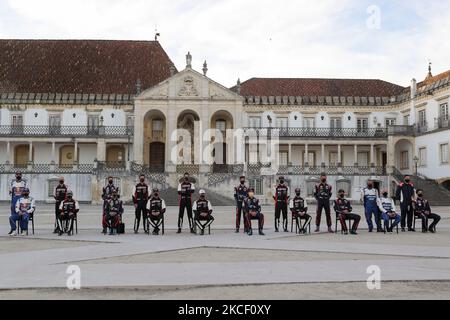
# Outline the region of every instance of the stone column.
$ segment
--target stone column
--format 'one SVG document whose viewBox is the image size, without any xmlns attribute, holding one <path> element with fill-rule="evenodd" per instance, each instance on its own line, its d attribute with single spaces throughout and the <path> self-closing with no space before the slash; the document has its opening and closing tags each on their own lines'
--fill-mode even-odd
<svg viewBox="0 0 450 320">
<path fill-rule="evenodd" d="M 55 142 L 52 142 L 51 159 L 50 166 L 52 171 L 56 170 L 55 169 L 56 163 L 56 156 L 55 158 L 56 152 L 56 146 Z"/>
<path fill-rule="evenodd" d="M 321 146 L 321 166 L 324 167 L 325 167 L 325 146 L 323 143 Z"/>
<path fill-rule="evenodd" d="M 288 166 L 291 166 L 292 164 L 292 145 L 293 144 L 289 143 L 288 148 Z"/>
<path fill-rule="evenodd" d="M 307 167 L 309 167 L 309 161 L 308 163 L 309 159 L 308 160 L 309 149 L 308 151 L 309 147 L 308 144 L 305 144 L 304 162 L 304 166 Z"/>
<path fill-rule="evenodd" d="M 337 150 L 338 154 L 337 156 L 338 162 L 337 166 L 338 168 L 338 173 L 342 174 L 342 168 L 343 166 L 341 154 L 341 144 L 338 144 L 338 152 Z"/>
<path fill-rule="evenodd" d="M 11 154 L 11 144 L 9 140 L 6 144 L 6 164 L 10 164 Z"/>
<path fill-rule="evenodd" d="M 77 171 L 78 169 L 78 142 L 76 139 L 74 142 L 74 154 L 73 167 L 74 171 Z"/>
<path fill-rule="evenodd" d="M 106 143 L 105 139 L 98 139 L 97 142 L 97 155 L 96 157 L 98 162 L 105 162 L 106 160 Z"/>
<path fill-rule="evenodd" d="M 31 140 L 29 143 L 29 148 L 28 165 L 28 170 L 32 170 L 33 164 L 33 143 Z"/>
</svg>

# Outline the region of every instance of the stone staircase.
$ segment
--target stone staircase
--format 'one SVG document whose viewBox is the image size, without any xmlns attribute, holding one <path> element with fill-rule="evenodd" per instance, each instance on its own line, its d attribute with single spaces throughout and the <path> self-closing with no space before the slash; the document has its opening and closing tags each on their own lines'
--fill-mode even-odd
<svg viewBox="0 0 450 320">
<path fill-rule="evenodd" d="M 230 199 L 208 189 L 203 189 L 206 191 L 208 200 L 210 200 L 213 206 L 234 206 L 234 200 Z M 178 193 L 176 188 L 169 188 L 160 192 L 160 196 L 165 200 L 167 206 L 178 206 Z M 193 196 L 193 200 L 195 200 L 199 197 L 197 191 Z"/>
<path fill-rule="evenodd" d="M 417 177 L 412 176 L 412 181 L 417 189 L 424 189 L 425 198 L 429 201 L 431 206 L 450 206 L 450 191 L 439 185 L 435 180 L 429 179 L 425 177 Z M 397 169 L 394 173 L 394 177 L 398 182 L 403 180 L 403 176 Z"/>
</svg>

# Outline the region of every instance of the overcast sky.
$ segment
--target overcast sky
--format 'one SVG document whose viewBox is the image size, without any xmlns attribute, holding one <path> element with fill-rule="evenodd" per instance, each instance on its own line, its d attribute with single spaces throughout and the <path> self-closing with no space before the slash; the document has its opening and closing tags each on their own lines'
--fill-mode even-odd
<svg viewBox="0 0 450 320">
<path fill-rule="evenodd" d="M 426 76 L 428 60 L 432 60 L 434 74 L 450 69 L 450 0 L 388 0 L 382 1 L 348 0 L 127 0 L 0 0 L 0 38 L 65 39 L 116 39 L 153 40 L 156 26 L 161 34 L 160 42 L 180 71 L 185 67 L 185 55 L 188 50 L 193 54 L 193 67 L 200 71 L 204 60 L 208 61 L 209 77 L 227 86 L 233 86 L 239 76 L 242 81 L 252 77 L 378 78 L 407 86 L 413 77 L 420 81 Z"/>
</svg>

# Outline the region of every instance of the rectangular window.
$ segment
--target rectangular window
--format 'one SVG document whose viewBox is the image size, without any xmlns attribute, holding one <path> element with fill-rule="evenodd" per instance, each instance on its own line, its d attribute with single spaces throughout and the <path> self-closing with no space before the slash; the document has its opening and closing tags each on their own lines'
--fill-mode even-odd
<svg viewBox="0 0 450 320">
<path fill-rule="evenodd" d="M 161 132 L 163 131 L 164 123 L 162 120 L 153 120 L 152 123 L 152 130 L 157 132 Z"/>
<path fill-rule="evenodd" d="M 309 167 L 315 167 L 316 165 L 316 155 L 314 151 L 309 151 L 307 160 Z M 306 163 L 305 158 L 305 154 L 303 151 L 303 163 Z"/>
<path fill-rule="evenodd" d="M 441 144 L 440 147 L 440 155 L 441 163 L 444 164 L 448 164 L 449 162 L 449 145 L 448 143 L 446 144 Z"/>
<path fill-rule="evenodd" d="M 262 185 L 262 180 L 260 179 L 249 179 L 249 188 L 253 188 L 255 190 L 255 194 L 257 195 L 261 195 L 263 194 Z"/>
<path fill-rule="evenodd" d="M 286 117 L 279 117 L 279 119 L 278 117 L 276 121 L 277 125 L 277 128 L 287 128 L 288 126 L 288 118 Z"/>
<path fill-rule="evenodd" d="M 126 125 L 129 129 L 130 128 L 134 127 L 134 121 L 133 116 L 127 116 L 126 121 Z"/>
<path fill-rule="evenodd" d="M 252 128 L 260 128 L 261 126 L 261 118 L 259 117 L 250 117 L 249 120 L 249 126 Z"/>
<path fill-rule="evenodd" d="M 280 152 L 279 153 L 279 165 L 282 166 L 288 166 L 288 152 L 286 151 L 282 151 Z"/>
<path fill-rule="evenodd" d="M 49 127 L 50 133 L 55 134 L 60 134 L 61 124 L 61 116 L 58 114 L 50 114 L 49 117 Z"/>
<path fill-rule="evenodd" d="M 409 152 L 407 151 L 402 151 L 400 155 L 400 169 L 402 170 L 409 169 Z"/>
<path fill-rule="evenodd" d="M 385 120 L 385 124 L 386 128 L 393 126 L 396 126 L 396 119 L 394 118 L 386 118 Z"/>
<path fill-rule="evenodd" d="M 88 134 L 98 134 L 99 130 L 99 116 L 97 115 L 89 115 L 87 121 L 88 119 Z"/>
<path fill-rule="evenodd" d="M 225 132 L 226 130 L 226 121 L 222 120 L 217 120 L 216 123 L 216 129 L 222 132 Z"/>
<path fill-rule="evenodd" d="M 410 119 L 409 121 L 410 116 L 409 115 L 405 115 L 403 118 L 403 125 L 408 126 L 410 125 Z"/>
<path fill-rule="evenodd" d="M 330 123 L 330 127 L 333 129 L 341 129 L 342 127 L 342 119 L 340 118 L 331 118 Z"/>
<path fill-rule="evenodd" d="M 440 105 L 440 118 L 444 121 L 448 121 L 449 119 L 449 114 L 448 103 L 445 103 Z"/>
<path fill-rule="evenodd" d="M 311 118 L 305 117 L 304 120 L 304 127 L 307 128 L 315 128 L 315 118 Z"/>
<path fill-rule="evenodd" d="M 426 166 L 427 164 L 427 149 L 424 147 L 419 149 L 419 166 Z"/>
<path fill-rule="evenodd" d="M 50 179 L 52 180 L 48 180 L 48 196 L 49 198 L 53 198 L 54 194 L 54 191 L 56 187 L 59 183 L 58 179 Z"/>
<path fill-rule="evenodd" d="M 427 125 L 426 110 L 421 110 L 423 111 L 419 111 L 419 126 L 422 127 L 426 127 Z"/>
<path fill-rule="evenodd" d="M 23 115 L 19 114 L 15 114 L 11 115 L 11 121 L 12 129 L 11 127 L 12 132 L 10 133 L 15 134 L 22 134 L 23 132 Z"/>
<path fill-rule="evenodd" d="M 369 165 L 369 152 L 358 152 L 357 157 L 358 166 L 361 167 L 368 167 Z"/>
<path fill-rule="evenodd" d="M 361 118 L 357 120 L 357 126 L 358 132 L 367 132 L 368 130 L 368 126 L 369 120 L 366 118 Z"/>
</svg>

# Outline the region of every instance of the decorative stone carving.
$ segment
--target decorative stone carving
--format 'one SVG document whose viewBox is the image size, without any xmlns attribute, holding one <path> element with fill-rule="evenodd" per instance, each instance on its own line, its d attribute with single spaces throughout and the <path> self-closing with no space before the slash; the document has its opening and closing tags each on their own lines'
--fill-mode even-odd
<svg viewBox="0 0 450 320">
<path fill-rule="evenodd" d="M 198 96 L 199 94 L 195 84 L 194 78 L 192 76 L 188 76 L 184 78 L 183 85 L 178 94 L 180 96 L 190 97 L 193 96 Z"/>
</svg>

